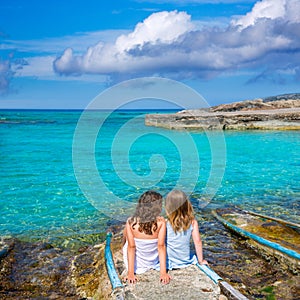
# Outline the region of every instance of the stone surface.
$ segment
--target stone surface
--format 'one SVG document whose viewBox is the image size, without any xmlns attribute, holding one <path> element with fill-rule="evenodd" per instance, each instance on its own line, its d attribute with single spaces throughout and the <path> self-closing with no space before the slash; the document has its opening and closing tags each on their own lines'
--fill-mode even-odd
<svg viewBox="0 0 300 300">
<path fill-rule="evenodd" d="M 50 244 L 40 242 L 32 243 L 21 241 L 14 239 L 2 239 L 0 244 L 1 248 L 9 248 L 8 252 L 0 258 L 0 299 L 96 299 L 109 299 L 111 291 L 110 282 L 106 273 L 104 255 L 104 244 L 93 246 L 89 246 L 78 250 L 76 254 L 68 249 L 58 248 L 54 247 Z"/>
<path fill-rule="evenodd" d="M 48 297 L 51 299 L 75 299 L 76 292 L 74 286 L 70 281 L 70 270 L 69 266 L 71 262 L 71 256 L 66 254 L 62 249 L 55 248 L 49 244 L 43 243 L 31 243 L 23 242 L 13 239 L 2 240 L 2 245 L 7 244 L 10 249 L 6 255 L 0 259 L 0 299 L 33 299 L 39 297 Z"/>
<path fill-rule="evenodd" d="M 261 99 L 250 100 L 228 104 L 224 104 L 207 109 L 188 110 L 184 110 L 174 114 L 150 114 L 145 116 L 145 124 L 149 126 L 155 126 L 169 129 L 208 130 L 293 130 L 300 130 L 300 99 L 285 100 L 281 99 L 279 100 L 265 101 Z"/>
<path fill-rule="evenodd" d="M 26 242 L 11 238 L 0 238 L 0 249 L 7 249 L 6 253 L 0 257 L 0 299 L 82 299 L 110 299 L 118 293 L 113 294 L 106 270 L 104 256 L 105 243 L 85 245 L 80 248 L 73 249 L 61 247 L 57 245 L 43 242 Z M 273 296 L 277 299 L 283 299 L 287 300 L 300 299 L 300 275 L 294 275 L 290 273 L 281 271 L 276 264 L 267 261 L 248 248 L 244 240 L 234 236 L 229 232 L 207 212 L 203 211 L 197 217 L 203 242 L 204 256 L 209 262 L 212 269 L 216 272 L 225 280 L 250 299 L 262 299 Z M 143 275 L 139 275 L 140 280 L 139 284 L 148 284 L 167 293 L 173 284 L 174 291 L 171 298 L 176 299 L 178 293 L 184 294 L 190 288 L 193 292 L 200 282 L 195 279 L 200 278 L 201 270 L 186 270 L 172 271 L 173 281 L 169 286 L 162 286 L 159 282 L 159 274 L 153 271 Z M 124 270 L 121 251 L 121 228 L 116 228 L 111 246 L 117 271 L 120 275 Z M 126 286 L 127 297 L 135 297 L 141 286 Z M 163 299 L 160 293 L 158 297 L 152 295 L 150 299 Z M 184 271 L 190 274 L 179 274 Z M 186 276 L 192 278 L 186 281 Z M 144 288 L 148 294 L 149 289 Z M 207 292 L 201 291 L 202 295 Z"/>
<path fill-rule="evenodd" d="M 125 288 L 126 299 L 198 299 L 200 300 L 219 299 L 220 295 L 220 288 L 201 271 L 195 266 L 191 266 L 186 268 L 172 271 L 169 272 L 172 277 L 172 279 L 168 285 L 164 285 L 159 282 L 159 271 L 150 271 L 138 276 L 139 281 L 135 284 L 127 285 Z"/>
<path fill-rule="evenodd" d="M 248 100 L 237 102 L 226 104 L 222 104 L 211 108 L 211 111 L 215 112 L 238 111 L 250 111 L 265 110 L 269 110 L 289 108 L 299 108 L 300 106 L 300 95 L 299 93 L 299 97 L 294 99 L 289 99 L 289 96 L 285 99 L 281 97 L 282 98 L 271 98 L 251 100 Z"/>
<path fill-rule="evenodd" d="M 173 270 L 169 272 L 172 278 L 169 284 L 163 285 L 159 280 L 159 271 L 151 270 L 143 274 L 137 275 L 138 281 L 136 284 L 125 284 L 124 293 L 126 299 L 199 299 L 208 300 L 219 299 L 220 295 L 220 288 L 197 267 L 195 266 L 190 266 L 183 269 Z M 121 249 L 116 249 L 113 253 L 115 264 L 120 275 L 120 277 L 124 278 L 126 274 L 125 267 L 123 261 L 123 257 Z"/>
</svg>

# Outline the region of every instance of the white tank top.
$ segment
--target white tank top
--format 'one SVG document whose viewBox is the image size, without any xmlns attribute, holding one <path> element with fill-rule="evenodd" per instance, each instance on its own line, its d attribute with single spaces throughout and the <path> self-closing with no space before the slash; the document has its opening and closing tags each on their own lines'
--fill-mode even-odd
<svg viewBox="0 0 300 300">
<path fill-rule="evenodd" d="M 159 260 L 157 244 L 158 243 L 158 239 L 142 239 L 134 238 L 136 247 L 135 260 L 135 265 L 134 272 L 137 274 L 141 274 L 151 269 L 159 270 Z M 128 244 L 127 240 L 125 244 L 123 247 L 123 256 L 125 265 L 128 271 L 128 263 L 127 254 Z"/>
</svg>

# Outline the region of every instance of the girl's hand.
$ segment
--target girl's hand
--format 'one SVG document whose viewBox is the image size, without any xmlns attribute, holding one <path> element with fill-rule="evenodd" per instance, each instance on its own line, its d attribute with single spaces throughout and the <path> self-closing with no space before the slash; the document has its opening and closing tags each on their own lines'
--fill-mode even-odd
<svg viewBox="0 0 300 300">
<path fill-rule="evenodd" d="M 136 283 L 138 280 L 138 278 L 133 274 L 134 275 L 130 275 L 128 274 L 124 279 L 125 283 L 127 281 L 129 283 Z"/>
<path fill-rule="evenodd" d="M 206 260 L 202 260 L 200 263 L 200 265 L 209 265 L 207 261 Z"/>
<path fill-rule="evenodd" d="M 169 274 L 165 273 L 166 274 L 161 274 L 160 277 L 160 282 L 164 284 L 168 284 L 170 282 L 171 278 L 171 276 Z"/>
</svg>

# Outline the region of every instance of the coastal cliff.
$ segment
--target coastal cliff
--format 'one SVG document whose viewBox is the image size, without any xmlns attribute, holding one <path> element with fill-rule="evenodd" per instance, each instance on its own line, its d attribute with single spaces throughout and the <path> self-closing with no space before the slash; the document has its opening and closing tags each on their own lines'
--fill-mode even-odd
<svg viewBox="0 0 300 300">
<path fill-rule="evenodd" d="M 258 129 L 263 130 L 300 130 L 300 94 L 289 94 L 261 99 L 249 100 L 227 104 L 220 105 L 205 109 L 185 110 L 171 114 L 148 114 L 145 118 L 145 124 L 148 126 L 155 126 L 169 129 L 208 130 L 254 130 Z"/>
</svg>

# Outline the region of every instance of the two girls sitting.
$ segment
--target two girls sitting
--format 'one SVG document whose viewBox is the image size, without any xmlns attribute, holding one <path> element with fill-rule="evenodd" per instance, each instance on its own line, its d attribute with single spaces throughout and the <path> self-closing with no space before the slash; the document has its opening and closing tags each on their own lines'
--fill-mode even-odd
<svg viewBox="0 0 300 300">
<path fill-rule="evenodd" d="M 194 216 L 193 208 L 185 193 L 177 190 L 173 190 L 166 196 L 165 206 L 167 217 L 167 223 L 161 215 L 163 198 L 160 194 L 154 191 L 148 191 L 140 196 L 134 215 L 127 220 L 124 232 L 124 241 L 123 252 L 124 260 L 128 273 L 125 279 L 130 283 L 134 283 L 138 280 L 135 274 L 141 274 L 150 269 L 160 270 L 160 281 L 165 284 L 169 283 L 171 278 L 167 271 L 173 269 L 182 268 L 198 262 L 201 264 L 208 264 L 203 258 L 202 242 L 200 237 L 198 223 Z M 190 251 L 190 237 L 192 236 L 196 251 L 196 255 L 191 256 Z"/>
</svg>

